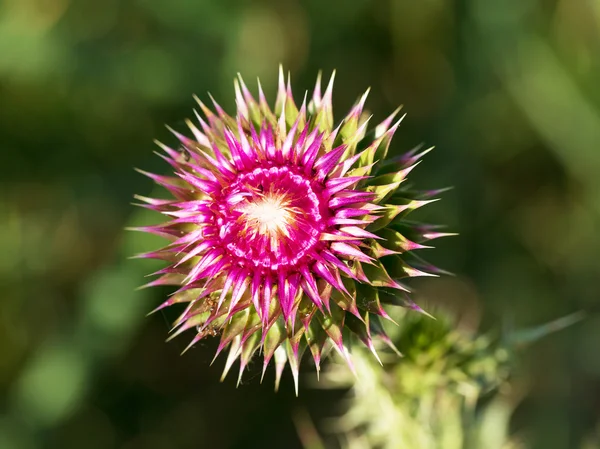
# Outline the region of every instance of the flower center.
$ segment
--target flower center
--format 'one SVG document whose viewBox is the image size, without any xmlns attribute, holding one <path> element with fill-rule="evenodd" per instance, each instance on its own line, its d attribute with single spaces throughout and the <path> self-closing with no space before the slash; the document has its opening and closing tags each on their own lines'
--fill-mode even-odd
<svg viewBox="0 0 600 449">
<path fill-rule="evenodd" d="M 256 168 L 258 169 L 240 175 L 235 182 L 224 190 L 224 200 L 221 207 L 219 235 L 227 248 L 243 264 L 249 263 L 256 267 L 262 267 L 273 270 L 295 267 L 319 241 L 319 236 L 325 226 L 318 189 L 314 189 L 310 181 L 286 167 Z"/>
<path fill-rule="evenodd" d="M 285 235 L 289 234 L 287 228 L 292 225 L 293 216 L 293 212 L 290 208 L 290 201 L 285 194 L 267 194 L 260 197 L 254 201 L 246 201 L 239 209 L 242 213 L 240 220 L 244 221 L 248 229 L 263 235 Z"/>
</svg>

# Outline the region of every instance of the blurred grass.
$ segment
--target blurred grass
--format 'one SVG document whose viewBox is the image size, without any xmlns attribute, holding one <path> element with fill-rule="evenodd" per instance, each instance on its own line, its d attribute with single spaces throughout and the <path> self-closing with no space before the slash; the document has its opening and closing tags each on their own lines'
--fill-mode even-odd
<svg viewBox="0 0 600 449">
<path fill-rule="evenodd" d="M 124 257 L 155 246 L 147 237 L 122 232 L 125 225 L 151 220 L 130 207 L 132 193 L 150 194 L 151 185 L 131 169 L 167 170 L 153 154 L 152 138 L 170 140 L 163 122 L 183 130 L 183 118 L 191 116 L 191 94 L 209 91 L 229 110 L 233 109 L 232 78 L 239 70 L 249 83 L 259 75 L 268 94 L 272 94 L 279 62 L 291 70 L 298 98 L 310 87 L 318 70 L 338 70 L 334 102 L 340 115 L 368 85 L 372 87 L 368 105 L 379 119 L 402 103 L 408 115 L 392 149 L 401 153 L 422 141 L 438 146 L 412 178 L 422 186 L 456 186 L 442 201 L 423 212 L 423 218 L 446 223 L 461 236 L 440 244 L 429 256 L 459 277 L 418 284 L 421 299 L 440 298 L 471 313 L 481 313 L 489 326 L 509 319 L 521 326 L 545 322 L 581 309 L 589 314 L 583 323 L 537 343 L 524 362 L 533 390 L 517 411 L 514 426 L 529 429 L 532 448 L 598 448 L 600 400 L 599 305 L 600 143 L 600 3 L 593 0 L 507 0 L 499 3 L 476 0 L 312 0 L 214 1 L 108 0 L 96 3 L 79 0 L 3 0 L 0 4 L 0 198 L 0 283 L 3 295 L 0 311 L 0 448 L 206 448 L 300 447 L 291 420 L 293 401 L 289 379 L 277 396 L 254 377 L 236 391 L 232 382 L 218 383 L 219 366 L 208 368 L 214 344 L 210 341 L 181 358 L 177 342 L 164 344 L 167 328 L 161 316 L 144 317 L 168 291 L 134 291 L 152 267 Z M 306 390 L 299 400 L 327 413 L 337 398 Z"/>
</svg>

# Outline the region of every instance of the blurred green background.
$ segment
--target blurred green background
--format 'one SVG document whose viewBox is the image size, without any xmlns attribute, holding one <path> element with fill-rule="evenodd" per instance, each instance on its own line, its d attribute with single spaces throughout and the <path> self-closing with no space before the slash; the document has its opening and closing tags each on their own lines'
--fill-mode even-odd
<svg viewBox="0 0 600 449">
<path fill-rule="evenodd" d="M 273 371 L 261 386 L 257 365 L 236 390 L 234 376 L 219 384 L 223 357 L 209 367 L 216 342 L 208 340 L 180 358 L 186 338 L 164 344 L 171 315 L 144 317 L 169 290 L 134 290 L 156 264 L 125 257 L 158 246 L 158 239 L 122 231 L 125 226 L 158 219 L 130 206 L 133 193 L 151 194 L 151 182 L 133 171 L 133 166 L 164 173 L 168 167 L 152 154 L 154 137 L 174 144 L 163 122 L 183 131 L 183 120 L 192 115 L 192 92 L 206 100 L 208 90 L 233 113 L 233 76 L 241 71 L 250 87 L 257 75 L 273 100 L 278 63 L 291 71 L 298 101 L 312 85 L 318 69 L 338 71 L 334 101 L 338 119 L 368 85 L 372 87 L 368 105 L 379 121 L 401 103 L 408 114 L 391 149 L 398 154 L 423 141 L 438 147 L 412 175 L 421 188 L 456 187 L 420 217 L 447 225 L 461 236 L 441 242 L 425 256 L 458 276 L 416 283 L 422 300 L 433 299 L 483 318 L 484 328 L 536 325 L 578 310 L 588 311 L 586 320 L 527 349 L 518 376 L 531 392 L 514 414 L 515 431 L 526 430 L 532 448 L 599 448 L 600 410 L 600 237 L 600 0 L 173 0 L 0 0 L 0 390 L 0 449 L 71 448 L 165 449 L 170 448 L 301 448 L 291 415 L 307 407 L 315 418 L 330 415 L 338 405 L 339 393 L 303 389 L 296 400 L 288 372 L 277 395 L 272 391 Z"/>
</svg>

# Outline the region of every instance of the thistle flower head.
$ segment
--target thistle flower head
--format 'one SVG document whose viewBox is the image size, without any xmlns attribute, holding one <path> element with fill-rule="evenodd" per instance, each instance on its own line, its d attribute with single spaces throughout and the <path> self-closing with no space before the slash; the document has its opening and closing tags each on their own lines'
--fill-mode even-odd
<svg viewBox="0 0 600 449">
<path fill-rule="evenodd" d="M 303 353 L 308 347 L 318 370 L 322 356 L 331 346 L 351 363 L 343 335 L 350 329 L 374 352 L 373 339 L 378 337 L 388 342 L 378 318 L 388 318 L 382 304 L 387 303 L 422 310 L 405 295 L 408 291 L 399 278 L 434 274 L 439 271 L 412 254 L 425 242 L 445 235 L 432 226 L 407 221 L 405 214 L 432 201 L 436 191 L 416 192 L 405 186 L 405 177 L 428 150 L 386 160 L 389 144 L 402 119 L 393 122 L 398 110 L 367 134 L 369 119 L 363 111 L 365 93 L 335 129 L 332 108 L 333 77 L 322 95 L 319 77 L 311 99 L 297 107 L 292 95 L 289 79 L 286 85 L 281 69 L 275 109 L 270 108 L 260 87 L 257 101 L 239 76 L 235 83 L 237 114 L 231 118 L 213 99 L 214 113 L 198 99 L 204 117 L 196 113 L 197 123 L 187 121 L 193 138 L 172 131 L 182 145 L 177 151 L 159 143 L 165 154 L 160 155 L 174 168 L 174 177 L 144 173 L 172 193 L 169 200 L 138 197 L 145 207 L 161 212 L 170 219 L 164 225 L 137 228 L 166 237 L 171 241 L 165 248 L 141 256 L 169 261 L 170 265 L 157 273 L 160 277 L 147 285 L 175 285 L 180 288 L 157 309 L 184 302 L 188 306 L 175 323 L 173 336 L 191 328 L 195 333 L 191 346 L 206 336 L 220 334 L 217 355 L 228 346 L 229 350 L 224 376 L 239 357 L 240 377 L 256 350 L 261 349 L 265 369 L 274 356 L 277 385 L 286 362 L 290 364 L 297 386 L 298 368 Z"/>
<path fill-rule="evenodd" d="M 514 347 L 494 332 L 480 333 L 474 326 L 467 329 L 457 324 L 458 318 L 455 312 L 438 307 L 435 312 L 436 320 L 403 311 L 395 311 L 391 314 L 400 324 L 390 336 L 405 356 L 400 360 L 384 349 L 381 356 L 389 360 L 384 369 L 375 364 L 365 351 L 356 351 L 352 356 L 359 375 L 355 377 L 349 375 L 340 362 L 328 365 L 319 388 L 343 388 L 348 392 L 344 403 L 349 405 L 336 418 L 330 418 L 329 428 L 339 439 L 343 449 L 364 449 L 376 447 L 384 449 L 409 448 L 434 448 L 455 449 L 467 447 L 519 447 L 509 428 L 510 418 L 522 393 L 522 388 L 510 388 L 509 380 L 514 368 Z"/>
</svg>

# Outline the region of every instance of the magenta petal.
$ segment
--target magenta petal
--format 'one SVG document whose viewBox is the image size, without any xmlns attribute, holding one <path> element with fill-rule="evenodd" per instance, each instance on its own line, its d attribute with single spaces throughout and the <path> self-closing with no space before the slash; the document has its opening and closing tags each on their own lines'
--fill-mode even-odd
<svg viewBox="0 0 600 449">
<path fill-rule="evenodd" d="M 331 199 L 329 202 L 329 207 L 332 209 L 336 209 L 341 207 L 345 207 L 349 205 L 354 204 L 371 201 L 376 197 L 376 194 L 368 192 L 342 191 Z"/>
<path fill-rule="evenodd" d="M 314 168 L 317 172 L 317 180 L 323 180 L 329 174 L 338 163 L 341 157 L 346 149 L 346 145 L 341 145 L 322 156 L 319 160 L 315 163 Z"/>
<path fill-rule="evenodd" d="M 260 299 L 261 295 L 261 287 L 263 279 L 262 273 L 258 272 L 255 272 L 252 279 L 251 288 L 251 293 L 252 301 L 256 311 L 262 319 L 261 310 L 261 303 Z"/>
<path fill-rule="evenodd" d="M 328 251 L 322 251 L 320 255 L 323 259 L 332 264 L 340 270 L 349 277 L 353 279 L 357 278 L 347 265 L 332 254 Z"/>
<path fill-rule="evenodd" d="M 247 289 L 249 284 L 248 274 L 246 270 L 240 270 L 237 278 L 234 283 L 230 305 L 230 310 L 229 315 L 232 317 L 233 311 Z"/>
<path fill-rule="evenodd" d="M 303 290 L 307 295 L 312 302 L 323 312 L 323 302 L 319 294 L 317 286 L 313 275 L 309 271 L 306 267 L 301 267 L 301 273 L 303 278 L 300 284 Z"/>
<path fill-rule="evenodd" d="M 216 262 L 222 259 L 223 252 L 220 248 L 210 250 L 207 254 L 205 254 L 199 263 L 193 267 L 188 276 L 190 281 L 194 281 L 203 277 L 204 277 L 204 270 L 211 270 L 211 263 L 214 268 Z"/>
<path fill-rule="evenodd" d="M 305 173 L 308 175 L 313 168 L 313 164 L 317 156 L 319 150 L 322 144 L 323 134 L 317 134 L 319 129 L 315 128 L 315 129 L 311 134 L 308 139 L 309 145 L 306 149 L 303 155 L 302 163 L 305 167 Z"/>
<path fill-rule="evenodd" d="M 345 189 L 354 185 L 362 180 L 370 178 L 367 176 L 354 176 L 356 177 L 334 178 L 327 181 L 326 186 L 327 190 L 326 191 L 328 195 L 333 195 Z"/>
<path fill-rule="evenodd" d="M 367 256 L 355 247 L 346 243 L 342 242 L 335 242 L 331 244 L 331 250 L 341 255 L 356 259 L 363 262 L 369 262 L 373 259 Z"/>
<path fill-rule="evenodd" d="M 327 266 L 325 266 L 322 262 L 318 261 L 313 265 L 313 270 L 327 281 L 334 287 L 339 291 L 347 293 L 347 291 L 340 279 L 332 274 Z"/>
<path fill-rule="evenodd" d="M 226 278 L 221 294 L 218 300 L 217 306 L 217 310 L 220 309 L 220 308 L 224 301 L 232 286 L 234 281 L 237 277 L 238 276 L 238 272 L 234 270 L 230 271 Z"/>
<path fill-rule="evenodd" d="M 273 282 L 271 276 L 267 275 L 264 280 L 263 288 L 263 292 L 262 296 L 260 300 L 260 316 L 264 327 L 268 323 L 269 317 L 269 311 L 273 297 Z"/>
<path fill-rule="evenodd" d="M 366 239 L 370 238 L 375 239 L 382 239 L 382 238 L 366 230 L 356 226 L 341 226 L 339 229 L 341 232 L 350 236 L 355 237 L 361 239 Z"/>
<path fill-rule="evenodd" d="M 290 287 L 287 281 L 287 276 L 285 272 L 281 271 L 278 274 L 278 293 L 279 301 L 283 315 L 284 321 L 288 321 L 290 317 L 290 313 L 293 306 L 293 300 L 291 297 Z"/>
</svg>

